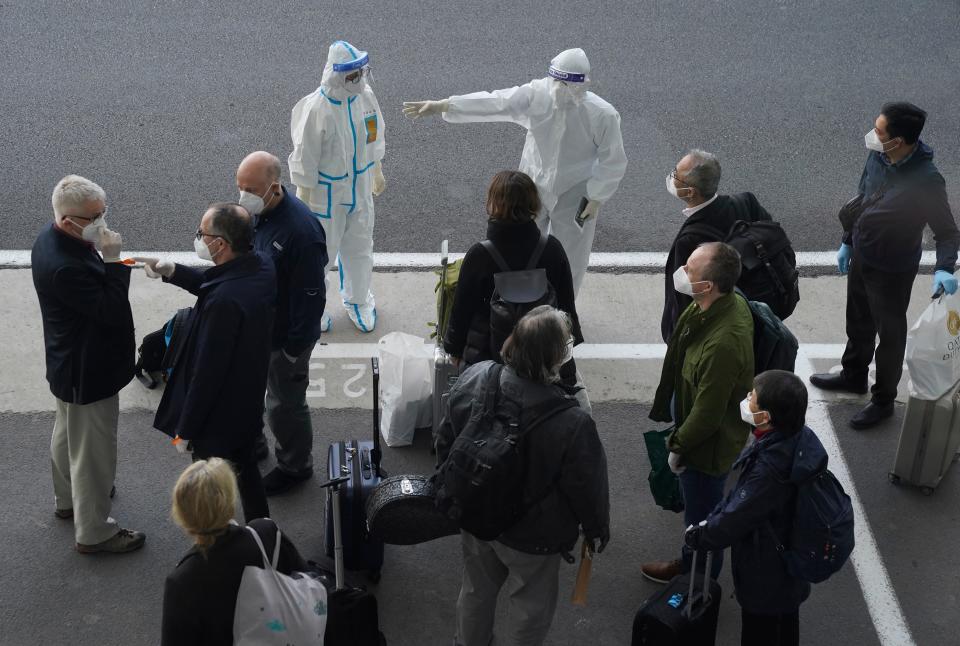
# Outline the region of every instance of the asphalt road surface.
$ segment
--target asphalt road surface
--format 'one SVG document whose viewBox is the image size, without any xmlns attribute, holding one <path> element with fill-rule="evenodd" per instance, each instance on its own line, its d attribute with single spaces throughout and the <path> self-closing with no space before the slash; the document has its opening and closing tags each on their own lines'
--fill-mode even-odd
<svg viewBox="0 0 960 646">
<path fill-rule="evenodd" d="M 371 53 L 376 89 L 386 120 L 388 190 L 377 202 L 376 248 L 381 251 L 433 252 L 445 236 L 460 251 L 483 234 L 483 195 L 493 172 L 518 165 L 524 131 L 508 124 L 450 125 L 438 120 L 406 121 L 401 114 L 401 102 L 514 85 L 544 75 L 549 60 L 563 48 L 583 46 L 593 63 L 593 89 L 620 110 L 630 166 L 617 194 L 601 211 L 595 251 L 663 251 L 680 223 L 680 203 L 665 193 L 664 177 L 685 149 L 696 146 L 718 153 L 725 168 L 721 191 L 752 190 L 789 231 L 798 250 L 834 249 L 838 240 L 837 207 L 853 194 L 866 153 L 862 139 L 884 101 L 907 98 L 931 114 L 923 138 L 934 147 L 955 208 L 960 204 L 960 8 L 957 2 L 774 0 L 591 2 L 514 2 L 496 5 L 456 0 L 417 2 L 184 2 L 0 0 L 0 188 L 0 249 L 28 249 L 40 227 L 50 218 L 49 194 L 59 177 L 75 171 L 104 185 L 112 208 L 111 225 L 123 233 L 128 248 L 187 251 L 203 209 L 210 201 L 236 198 L 232 175 L 243 154 L 259 148 L 289 154 L 289 110 L 300 97 L 316 89 L 329 42 L 342 37 Z"/>
</svg>

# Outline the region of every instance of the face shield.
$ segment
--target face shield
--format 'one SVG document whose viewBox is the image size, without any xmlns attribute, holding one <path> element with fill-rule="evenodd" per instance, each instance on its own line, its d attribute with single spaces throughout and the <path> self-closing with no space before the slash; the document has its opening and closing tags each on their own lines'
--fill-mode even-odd
<svg viewBox="0 0 960 646">
<path fill-rule="evenodd" d="M 329 90 L 334 97 L 354 96 L 359 95 L 367 85 L 370 77 L 369 54 L 358 50 L 345 41 L 336 41 L 330 47 L 322 78 L 321 85 Z"/>
</svg>

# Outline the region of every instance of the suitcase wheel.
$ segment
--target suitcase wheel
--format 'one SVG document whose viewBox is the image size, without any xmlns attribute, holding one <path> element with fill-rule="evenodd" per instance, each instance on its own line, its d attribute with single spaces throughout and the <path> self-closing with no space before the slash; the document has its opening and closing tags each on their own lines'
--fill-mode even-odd
<svg viewBox="0 0 960 646">
<path fill-rule="evenodd" d="M 934 490 L 932 487 L 926 486 L 924 486 L 920 488 L 920 490 L 923 495 L 929 496 L 933 494 Z"/>
<path fill-rule="evenodd" d="M 367 572 L 367 578 L 371 583 L 376 584 L 381 580 L 381 570 L 376 570 L 374 571 L 372 570 Z"/>
<path fill-rule="evenodd" d="M 890 483 L 895 485 L 899 485 L 901 481 L 900 477 L 894 473 L 893 474 L 892 472 L 888 474 L 888 479 Z"/>
</svg>

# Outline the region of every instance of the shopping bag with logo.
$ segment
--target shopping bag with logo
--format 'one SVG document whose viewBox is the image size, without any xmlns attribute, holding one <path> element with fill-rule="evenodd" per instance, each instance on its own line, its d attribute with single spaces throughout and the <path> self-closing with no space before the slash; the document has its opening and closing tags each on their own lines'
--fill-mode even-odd
<svg viewBox="0 0 960 646">
<path fill-rule="evenodd" d="M 910 392 L 913 397 L 925 400 L 937 400 L 960 380 L 960 292 L 952 295 L 937 295 L 907 334 L 906 361 L 910 379 Z"/>
<path fill-rule="evenodd" d="M 406 446 L 413 443 L 415 429 L 432 426 L 432 407 L 434 356 L 434 346 L 426 344 L 423 338 L 400 332 L 392 332 L 385 335 L 379 340 L 378 347 L 380 366 L 380 381 L 381 433 L 384 441 L 389 447 Z"/>
</svg>

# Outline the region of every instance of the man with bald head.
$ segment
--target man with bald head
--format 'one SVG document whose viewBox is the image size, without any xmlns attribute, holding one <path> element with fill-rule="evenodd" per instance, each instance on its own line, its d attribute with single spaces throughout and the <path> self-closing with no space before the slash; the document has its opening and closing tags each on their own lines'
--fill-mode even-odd
<svg viewBox="0 0 960 646">
<path fill-rule="evenodd" d="M 266 418 L 275 438 L 276 468 L 263 478 L 267 495 L 281 494 L 311 477 L 313 471 L 312 456 L 313 431 L 306 399 L 310 355 L 320 335 L 325 303 L 324 270 L 328 260 L 324 230 L 308 207 L 281 184 L 281 161 L 269 152 L 258 151 L 246 156 L 236 172 L 236 183 L 240 193 L 239 202 L 254 218 L 254 249 L 274 261 L 277 279 L 277 305 L 272 338 L 272 348 L 266 394 Z M 258 457 L 262 459 L 269 455 L 266 440 L 261 433 L 258 443 Z"/>
</svg>

